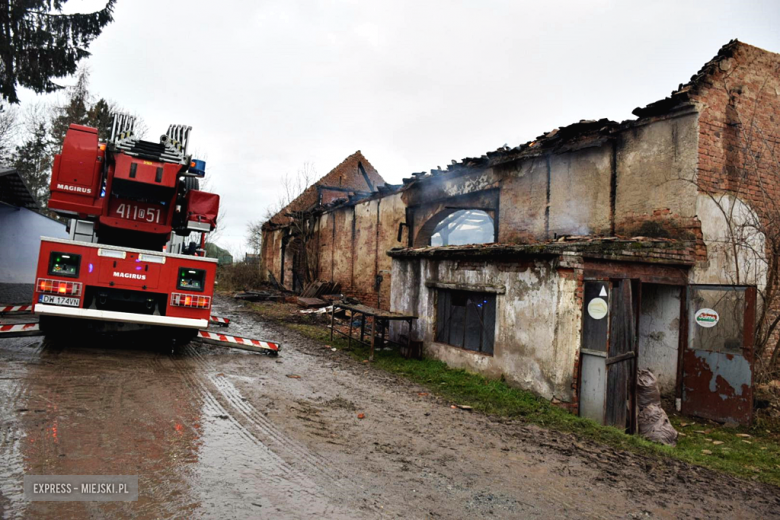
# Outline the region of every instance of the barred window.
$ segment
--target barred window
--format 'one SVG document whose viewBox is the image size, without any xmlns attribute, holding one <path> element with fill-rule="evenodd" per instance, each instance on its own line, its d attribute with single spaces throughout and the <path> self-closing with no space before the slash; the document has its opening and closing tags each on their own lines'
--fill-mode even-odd
<svg viewBox="0 0 780 520">
<path fill-rule="evenodd" d="M 474 351 L 492 355 L 494 347 L 494 340 L 496 305 L 496 294 L 451 290 L 438 290 L 436 332 L 435 341 Z"/>
</svg>

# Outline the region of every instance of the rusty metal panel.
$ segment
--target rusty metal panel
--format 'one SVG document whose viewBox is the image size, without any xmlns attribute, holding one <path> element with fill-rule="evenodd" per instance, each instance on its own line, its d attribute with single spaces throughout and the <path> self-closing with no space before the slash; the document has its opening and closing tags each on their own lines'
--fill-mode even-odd
<svg viewBox="0 0 780 520">
<path fill-rule="evenodd" d="M 712 351 L 688 349 L 684 355 L 684 380 L 682 409 L 683 413 L 723 422 L 731 422 L 745 424 L 750 422 L 752 410 L 752 393 L 751 376 L 752 372 L 750 364 L 743 356 Z"/>
<path fill-rule="evenodd" d="M 690 286 L 688 295 L 689 309 L 688 341 L 683 357 L 683 384 L 682 407 L 683 413 L 723 422 L 749 424 L 752 417 L 752 349 L 755 308 L 755 289 L 742 287 Z"/>
</svg>

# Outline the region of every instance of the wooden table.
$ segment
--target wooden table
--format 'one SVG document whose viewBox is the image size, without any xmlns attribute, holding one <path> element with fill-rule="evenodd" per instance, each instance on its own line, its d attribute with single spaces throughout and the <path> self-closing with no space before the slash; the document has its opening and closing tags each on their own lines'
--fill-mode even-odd
<svg viewBox="0 0 780 520">
<path fill-rule="evenodd" d="M 356 314 L 362 314 L 361 333 L 359 343 L 370 345 L 370 352 L 369 360 L 373 361 L 376 334 L 378 325 L 380 327 L 382 343 L 383 345 L 385 341 L 385 329 L 388 325 L 390 321 L 406 321 L 408 324 L 407 349 L 410 346 L 412 321 L 417 319 L 417 316 L 402 314 L 383 310 L 358 304 L 349 304 L 339 301 L 333 303 L 331 314 L 331 339 L 332 341 L 334 331 L 349 338 L 348 343 L 351 347 L 353 322 Z M 349 333 L 347 334 L 335 329 L 335 312 L 337 308 L 341 309 L 350 310 L 352 313 L 349 324 Z M 365 329 L 365 318 L 370 316 L 374 318 L 374 325 L 372 329 L 370 344 L 363 340 Z"/>
</svg>

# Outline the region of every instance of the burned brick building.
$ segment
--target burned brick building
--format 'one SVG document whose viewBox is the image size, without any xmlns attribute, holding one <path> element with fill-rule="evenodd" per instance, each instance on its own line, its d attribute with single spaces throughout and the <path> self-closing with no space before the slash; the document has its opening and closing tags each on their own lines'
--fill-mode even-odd
<svg viewBox="0 0 780 520">
<path fill-rule="evenodd" d="M 385 181 L 365 157 L 358 150 L 307 189 L 285 207 L 263 224 L 261 253 L 263 276 L 272 276 L 285 288 L 299 292 L 309 277 L 334 277 L 338 271 L 340 276 L 344 262 L 341 256 L 353 249 L 350 245 L 339 244 L 338 261 L 331 260 L 337 252 L 329 245 L 338 243 L 335 237 L 336 228 L 331 225 L 332 237 L 327 236 L 327 217 L 323 216 L 324 209 L 340 205 L 345 201 L 365 198 L 379 193 L 384 189 Z M 353 287 L 352 278 L 348 281 L 339 279 L 344 287 Z M 339 229 L 339 241 L 343 238 L 343 229 Z M 331 259 L 329 268 L 324 264 Z M 338 270 L 333 269 L 334 264 L 339 266 Z M 351 274 L 351 256 L 349 269 Z M 326 222 L 319 222 L 321 217 Z"/>
<path fill-rule="evenodd" d="M 506 147 L 404 180 L 403 186 L 386 186 L 315 208 L 318 278 L 339 281 L 346 293 L 358 293 L 367 304 L 418 316 L 411 339 L 422 342 L 426 355 L 525 388 L 598 422 L 631 427 L 635 420 L 634 379 L 637 369 L 649 368 L 658 376 L 661 392 L 674 399 L 683 412 L 723 421 L 746 422 L 751 418 L 756 335 L 763 333 L 759 321 L 775 311 L 766 297 L 774 281 L 778 203 L 780 180 L 774 148 L 780 138 L 780 56 L 736 41 L 730 42 L 688 82 L 665 99 L 634 110 L 637 119 L 626 121 L 584 121 L 551 131 L 524 145 Z M 391 331 L 397 340 L 407 329 Z"/>
</svg>

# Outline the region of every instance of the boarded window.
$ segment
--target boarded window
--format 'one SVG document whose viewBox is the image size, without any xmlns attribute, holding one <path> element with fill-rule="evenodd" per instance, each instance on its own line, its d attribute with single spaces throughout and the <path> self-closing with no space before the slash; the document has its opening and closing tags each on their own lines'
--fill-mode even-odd
<svg viewBox="0 0 780 520">
<path fill-rule="evenodd" d="M 495 294 L 448 290 L 438 290 L 436 333 L 436 341 L 478 352 L 493 355 L 496 306 Z"/>
</svg>

